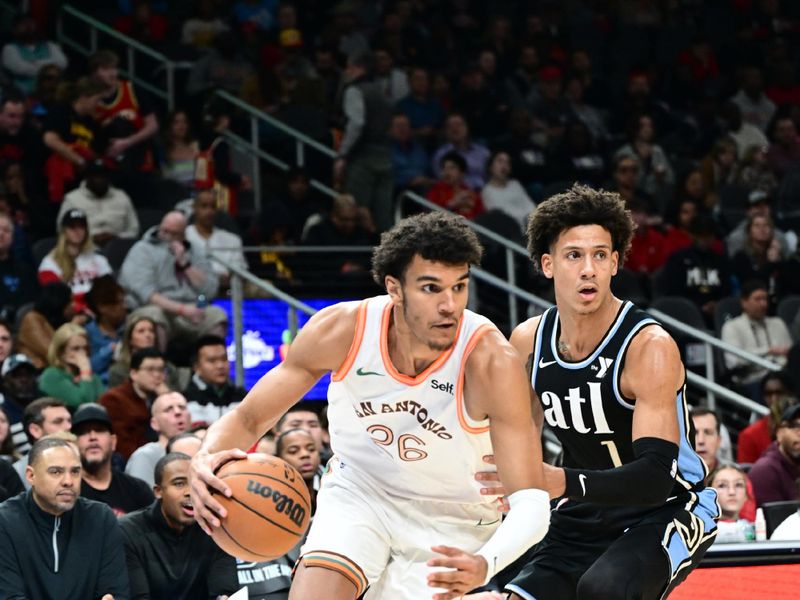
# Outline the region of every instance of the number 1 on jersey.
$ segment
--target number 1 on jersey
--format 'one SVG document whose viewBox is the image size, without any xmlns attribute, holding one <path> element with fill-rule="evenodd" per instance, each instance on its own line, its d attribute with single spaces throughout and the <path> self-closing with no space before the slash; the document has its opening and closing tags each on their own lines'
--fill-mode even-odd
<svg viewBox="0 0 800 600">
<path fill-rule="evenodd" d="M 617 448 L 615 442 L 612 440 L 601 441 L 601 445 L 606 446 L 608 450 L 612 463 L 614 467 L 618 467 L 622 466 L 622 462 Z"/>
</svg>

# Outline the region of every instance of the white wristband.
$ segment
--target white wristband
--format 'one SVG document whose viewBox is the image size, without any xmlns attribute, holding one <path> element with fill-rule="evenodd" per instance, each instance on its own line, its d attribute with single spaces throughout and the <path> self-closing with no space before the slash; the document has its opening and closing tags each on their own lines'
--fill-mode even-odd
<svg viewBox="0 0 800 600">
<path fill-rule="evenodd" d="M 548 530 L 550 519 L 550 501 L 548 492 L 538 489 L 524 489 L 507 496 L 510 508 L 505 518 L 495 533 L 476 554 L 484 557 L 488 566 L 486 579 L 484 585 L 497 573 L 509 565 L 531 547 L 542 539 Z"/>
</svg>

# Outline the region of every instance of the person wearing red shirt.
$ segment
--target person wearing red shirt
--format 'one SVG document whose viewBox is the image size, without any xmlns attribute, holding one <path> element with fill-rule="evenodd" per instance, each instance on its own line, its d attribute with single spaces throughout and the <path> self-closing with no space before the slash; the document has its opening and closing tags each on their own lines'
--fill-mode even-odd
<svg viewBox="0 0 800 600">
<path fill-rule="evenodd" d="M 427 199 L 436 204 L 472 220 L 484 212 L 480 196 L 477 192 L 469 188 L 464 182 L 464 177 L 467 167 L 466 162 L 462 156 L 455 152 L 449 152 L 440 159 L 441 177 L 431 188 L 426 195 Z"/>
<path fill-rule="evenodd" d="M 775 429 L 788 402 L 792 401 L 792 387 L 791 382 L 787 375 L 782 372 L 771 372 L 764 376 L 761 385 L 763 399 L 769 409 L 770 413 L 742 430 L 739 434 L 737 448 L 737 463 L 755 463 L 761 455 L 773 443 Z"/>
<path fill-rule="evenodd" d="M 632 218 L 636 224 L 636 229 L 633 236 L 630 250 L 625 260 L 625 267 L 634 272 L 652 274 L 665 264 L 664 248 L 665 238 L 661 232 L 649 223 L 650 217 L 643 202 L 635 199 L 628 203 Z"/>
</svg>

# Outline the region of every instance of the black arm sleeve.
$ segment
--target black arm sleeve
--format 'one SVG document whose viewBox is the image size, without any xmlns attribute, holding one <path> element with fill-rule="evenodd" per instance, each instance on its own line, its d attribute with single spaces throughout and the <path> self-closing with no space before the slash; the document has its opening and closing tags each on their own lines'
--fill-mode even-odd
<svg viewBox="0 0 800 600">
<path fill-rule="evenodd" d="M 677 468 L 678 448 L 676 444 L 660 438 L 647 437 L 634 440 L 633 445 L 635 460 L 622 466 L 606 470 L 589 470 L 565 468 L 566 484 L 565 496 L 574 499 L 601 504 L 614 505 L 655 506 L 665 502 L 672 492 Z"/>
</svg>

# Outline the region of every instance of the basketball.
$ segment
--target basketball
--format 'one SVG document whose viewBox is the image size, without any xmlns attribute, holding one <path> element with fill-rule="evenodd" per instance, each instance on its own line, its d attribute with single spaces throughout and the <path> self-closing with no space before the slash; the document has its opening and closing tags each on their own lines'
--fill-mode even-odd
<svg viewBox="0 0 800 600">
<path fill-rule="evenodd" d="M 229 499 L 217 493 L 216 498 L 228 513 L 221 521 L 221 526 L 213 531 L 212 537 L 219 547 L 232 556 L 248 561 L 257 562 L 271 560 L 284 555 L 302 539 L 308 528 L 311 515 L 311 504 L 310 495 L 302 476 L 290 465 L 279 458 L 262 454 L 250 454 L 247 459 L 230 461 L 217 470 L 217 476 L 231 488 L 232 495 Z"/>
</svg>

